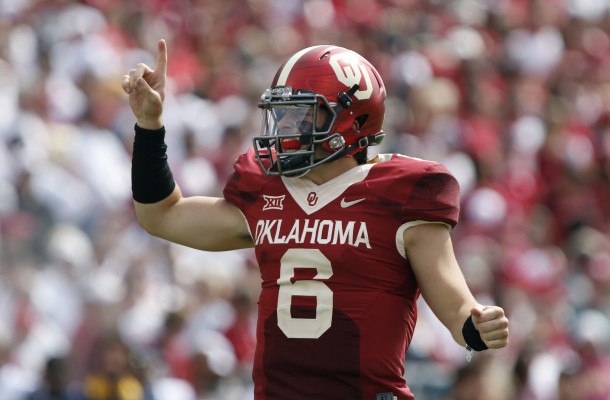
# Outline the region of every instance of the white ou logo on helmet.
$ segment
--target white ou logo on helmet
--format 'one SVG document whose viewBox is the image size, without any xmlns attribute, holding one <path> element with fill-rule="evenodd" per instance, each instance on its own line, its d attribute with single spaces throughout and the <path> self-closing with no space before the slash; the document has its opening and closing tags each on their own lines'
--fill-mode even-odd
<svg viewBox="0 0 610 400">
<path fill-rule="evenodd" d="M 373 88 L 371 82 L 370 75 L 367 73 L 366 68 L 356 57 L 348 53 L 339 53 L 331 56 L 329 62 L 335 73 L 339 81 L 350 88 L 357 84 L 361 86 L 360 83 L 363 75 L 366 83 L 366 90 L 359 90 L 355 93 L 355 97 L 360 100 L 370 99 Z"/>
</svg>

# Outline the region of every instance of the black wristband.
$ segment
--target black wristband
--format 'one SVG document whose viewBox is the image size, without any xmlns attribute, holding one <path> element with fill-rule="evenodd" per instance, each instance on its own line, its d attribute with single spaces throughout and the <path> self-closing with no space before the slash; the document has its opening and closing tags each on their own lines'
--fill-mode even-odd
<svg viewBox="0 0 610 400">
<path fill-rule="evenodd" d="M 150 130 L 139 127 L 136 123 L 135 128 L 135 136 L 133 148 L 131 178 L 132 176 L 132 192 L 134 200 L 138 202 L 148 204 L 157 202 L 166 198 L 174 191 L 175 184 L 171 170 L 167 161 L 167 157 L 166 153 L 167 147 L 164 141 L 165 133 L 165 128 L 163 127 L 157 130 Z"/>
<path fill-rule="evenodd" d="M 462 331 L 463 337 L 468 347 L 476 351 L 480 351 L 488 349 L 488 347 L 481 338 L 480 333 L 475 327 L 472 321 L 472 316 L 469 316 L 465 322 Z"/>
</svg>

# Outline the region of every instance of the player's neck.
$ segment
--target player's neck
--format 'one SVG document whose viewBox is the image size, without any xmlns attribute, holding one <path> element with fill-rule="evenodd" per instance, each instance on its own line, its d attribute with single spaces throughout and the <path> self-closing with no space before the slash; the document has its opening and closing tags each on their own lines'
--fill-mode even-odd
<svg viewBox="0 0 610 400">
<path fill-rule="evenodd" d="M 331 162 L 317 166 L 309 171 L 304 177 L 319 185 L 324 184 L 358 165 L 356 160 L 352 157 L 343 157 Z"/>
</svg>

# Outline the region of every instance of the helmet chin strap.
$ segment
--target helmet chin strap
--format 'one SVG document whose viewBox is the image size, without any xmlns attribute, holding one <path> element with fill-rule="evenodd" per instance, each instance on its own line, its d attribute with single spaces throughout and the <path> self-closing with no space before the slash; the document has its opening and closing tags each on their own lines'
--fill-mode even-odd
<svg viewBox="0 0 610 400">
<path fill-rule="evenodd" d="M 296 155 L 277 162 L 281 162 L 282 170 L 287 170 L 299 168 L 307 166 L 307 162 L 310 157 L 309 155 Z M 289 176 L 288 174 L 284 173 L 282 174 Z"/>
<path fill-rule="evenodd" d="M 357 152 L 356 150 L 360 151 L 369 146 L 378 144 L 385 135 L 381 134 L 376 136 L 372 135 L 360 138 L 359 140 L 352 144 L 346 147 L 339 151 L 337 151 L 341 155 L 337 157 L 343 157 L 351 155 Z"/>
<path fill-rule="evenodd" d="M 300 155 L 296 155 L 276 162 L 271 166 L 272 170 L 277 162 L 281 163 L 282 170 L 288 170 L 306 167 L 309 166 L 310 155 L 304 154 Z M 313 159 L 313 164 L 312 168 L 318 165 L 324 164 L 335 160 L 342 157 L 345 149 L 343 151 L 339 151 L 331 154 L 330 156 L 318 159 Z M 301 177 L 307 174 L 311 170 L 309 169 L 301 172 L 297 172 L 293 174 L 289 172 L 288 173 L 284 172 L 282 174 L 288 177 Z"/>
</svg>

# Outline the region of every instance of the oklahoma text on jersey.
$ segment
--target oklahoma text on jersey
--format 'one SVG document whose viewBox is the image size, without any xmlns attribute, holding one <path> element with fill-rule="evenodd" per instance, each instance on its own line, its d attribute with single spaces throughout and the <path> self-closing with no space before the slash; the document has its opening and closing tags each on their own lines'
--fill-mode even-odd
<svg viewBox="0 0 610 400">
<path fill-rule="evenodd" d="M 365 222 L 361 221 L 349 221 L 344 225 L 343 221 L 337 220 L 301 219 L 291 220 L 292 225 L 287 235 L 281 233 L 288 231 L 282 229 L 283 219 L 276 219 L 274 220 L 260 220 L 257 222 L 255 235 L 255 246 L 266 243 L 271 244 L 288 244 L 292 243 L 299 244 L 307 243 L 314 244 L 338 244 L 342 245 L 346 244 L 356 247 L 361 246 L 371 249 L 367 227 Z"/>
</svg>

